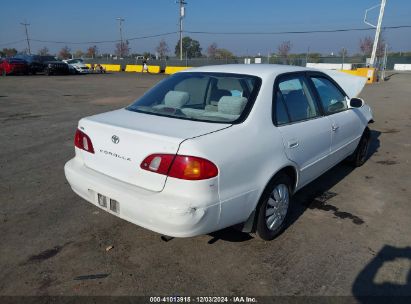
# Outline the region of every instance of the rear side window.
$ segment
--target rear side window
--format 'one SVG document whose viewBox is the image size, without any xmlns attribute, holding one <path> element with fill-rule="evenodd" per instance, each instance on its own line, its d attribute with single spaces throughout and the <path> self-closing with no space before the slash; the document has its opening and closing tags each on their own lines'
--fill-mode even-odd
<svg viewBox="0 0 411 304">
<path fill-rule="evenodd" d="M 275 93 L 275 117 L 277 125 L 279 125 L 311 119 L 320 116 L 320 113 L 318 107 L 308 86 L 307 81 L 304 76 L 293 76 L 279 81 L 277 89 Z"/>
<path fill-rule="evenodd" d="M 348 108 L 346 99 L 344 95 L 331 81 L 326 78 L 322 77 L 311 77 L 311 78 L 318 93 L 324 110 L 327 114 L 331 114 L 342 111 Z"/>
</svg>

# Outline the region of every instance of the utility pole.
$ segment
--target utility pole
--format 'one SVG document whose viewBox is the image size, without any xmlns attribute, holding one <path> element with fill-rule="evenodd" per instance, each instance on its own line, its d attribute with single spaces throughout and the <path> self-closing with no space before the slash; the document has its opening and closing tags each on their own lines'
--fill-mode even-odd
<svg viewBox="0 0 411 304">
<path fill-rule="evenodd" d="M 183 36 L 183 19 L 185 16 L 185 6 L 183 6 L 187 4 L 184 0 L 180 0 L 178 1 L 179 5 L 179 26 L 180 44 L 180 61 L 184 60 L 183 59 L 183 40 L 182 42 Z"/>
<path fill-rule="evenodd" d="M 345 56 L 346 50 L 344 46 L 341 51 L 342 53 L 342 68 L 340 69 L 344 70 L 345 58 Z"/>
<path fill-rule="evenodd" d="M 27 42 L 29 55 L 31 55 L 30 40 L 29 38 L 27 26 L 31 25 L 26 22 L 28 21 L 23 22 L 25 23 L 21 22 L 23 23 L 19 23 L 25 27 L 25 31 Z"/>
<path fill-rule="evenodd" d="M 385 75 L 386 75 L 387 58 L 388 45 L 389 44 L 385 44 L 384 56 L 383 65 L 383 70 L 381 74 L 382 74 L 381 77 L 383 81 L 386 81 Z"/>
<path fill-rule="evenodd" d="M 123 56 L 123 50 L 124 46 L 123 42 L 122 27 L 122 22 L 126 20 L 120 17 L 118 17 L 115 19 L 119 21 L 120 40 L 120 58 L 124 57 Z"/>
<path fill-rule="evenodd" d="M 375 38 L 374 41 L 372 53 L 370 62 L 370 66 L 373 67 L 375 64 L 376 56 L 378 45 L 379 40 L 381 32 L 383 18 L 386 4 L 386 0 L 382 0 L 380 5 L 377 5 L 366 10 L 364 19 L 364 23 L 373 27 L 376 28 Z M 380 11 L 377 26 L 374 25 L 367 21 L 367 13 L 371 10 L 376 8 L 380 6 Z"/>
</svg>

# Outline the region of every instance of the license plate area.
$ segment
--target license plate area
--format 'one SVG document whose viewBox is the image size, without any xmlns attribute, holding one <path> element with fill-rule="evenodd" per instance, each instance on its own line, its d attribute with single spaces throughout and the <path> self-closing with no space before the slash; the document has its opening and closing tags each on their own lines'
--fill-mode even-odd
<svg viewBox="0 0 411 304">
<path fill-rule="evenodd" d="M 119 213 L 120 209 L 120 205 L 119 202 L 113 199 L 99 193 L 97 193 L 97 201 L 99 206 L 103 208 L 107 209 L 115 213 Z"/>
</svg>

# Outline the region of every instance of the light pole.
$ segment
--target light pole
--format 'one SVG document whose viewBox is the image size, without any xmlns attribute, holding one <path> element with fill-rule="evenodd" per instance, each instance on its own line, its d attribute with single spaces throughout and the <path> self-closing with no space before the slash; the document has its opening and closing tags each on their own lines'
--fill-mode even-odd
<svg viewBox="0 0 411 304">
<path fill-rule="evenodd" d="M 386 4 L 386 0 L 382 0 L 380 5 L 377 5 L 370 8 L 365 11 L 364 22 L 366 24 L 372 27 L 376 28 L 375 38 L 374 41 L 372 53 L 370 62 L 370 66 L 373 67 L 375 64 L 376 54 L 381 31 L 382 23 Z M 378 7 L 380 7 L 380 11 L 377 26 L 374 25 L 367 21 L 367 15 L 369 11 L 374 9 Z"/>
<path fill-rule="evenodd" d="M 183 41 L 182 43 L 183 35 L 183 19 L 185 16 L 185 6 L 183 6 L 187 4 L 184 0 L 180 0 L 178 1 L 179 5 L 179 26 L 180 44 L 180 61 L 184 60 L 183 59 Z"/>
<path fill-rule="evenodd" d="M 123 56 L 123 47 L 124 47 L 123 43 L 122 26 L 122 22 L 126 20 L 125 19 L 120 17 L 118 17 L 115 19 L 119 21 L 120 40 L 120 58 L 124 57 Z"/>
<path fill-rule="evenodd" d="M 28 52 L 31 56 L 30 40 L 29 38 L 27 26 L 31 25 L 26 22 L 28 21 L 23 22 L 25 23 L 21 22 L 23 23 L 19 23 L 25 27 L 26 39 L 27 39 L 28 51 Z"/>
<path fill-rule="evenodd" d="M 344 70 L 345 58 L 345 56 L 347 51 L 346 50 L 344 46 L 341 51 L 342 53 L 342 68 L 340 69 Z"/>
</svg>

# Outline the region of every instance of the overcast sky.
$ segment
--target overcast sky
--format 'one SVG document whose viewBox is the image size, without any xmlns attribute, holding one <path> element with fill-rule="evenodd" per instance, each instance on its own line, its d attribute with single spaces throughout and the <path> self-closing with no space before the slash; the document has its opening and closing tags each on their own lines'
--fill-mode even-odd
<svg viewBox="0 0 411 304">
<path fill-rule="evenodd" d="M 65 42 L 74 51 L 80 49 L 85 50 L 91 43 L 75 44 L 70 42 L 102 41 L 119 39 L 119 27 L 116 18 L 122 16 L 125 20 L 123 26 L 124 38 L 132 38 L 178 31 L 178 6 L 175 0 L 118 0 L 114 1 L 98 0 L 72 0 L 68 1 L 48 0 L 13 0 L 3 2 L 1 6 L 2 15 L 0 19 L 0 47 L 14 47 L 22 51 L 26 46 L 24 28 L 20 23 L 25 20 L 30 23 L 29 34 L 32 39 Z M 267 32 L 323 30 L 347 28 L 362 28 L 367 26 L 363 23 L 364 10 L 377 4 L 381 0 L 239 0 L 187 0 L 184 28 L 188 31 L 234 32 Z M 368 35 L 373 37 L 374 31 L 361 32 L 266 35 L 224 35 L 186 34 L 199 41 L 204 50 L 215 41 L 219 47 L 226 48 L 239 55 L 275 52 L 282 41 L 291 40 L 293 47 L 292 52 L 306 52 L 309 47 L 311 52 L 336 53 L 345 46 L 351 54 L 359 51 L 359 39 Z M 386 11 L 383 26 L 411 25 L 411 0 L 387 0 Z M 411 51 L 411 28 L 405 29 L 385 30 L 384 37 L 393 51 Z M 162 37 L 144 39 L 130 40 L 131 52 L 153 52 Z M 62 48 L 65 44 L 31 41 L 34 53 L 45 45 L 54 53 Z M 173 54 L 178 39 L 177 34 L 163 36 Z M 115 42 L 97 44 L 100 52 L 113 52 Z M 375 9 L 369 16 L 376 24 L 379 9 Z"/>
</svg>

